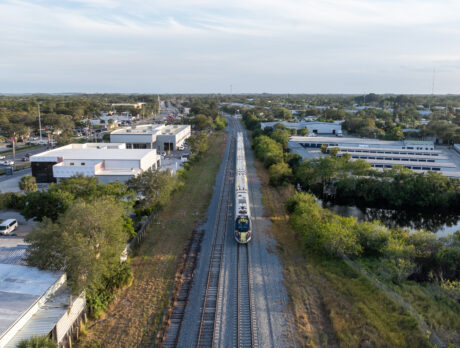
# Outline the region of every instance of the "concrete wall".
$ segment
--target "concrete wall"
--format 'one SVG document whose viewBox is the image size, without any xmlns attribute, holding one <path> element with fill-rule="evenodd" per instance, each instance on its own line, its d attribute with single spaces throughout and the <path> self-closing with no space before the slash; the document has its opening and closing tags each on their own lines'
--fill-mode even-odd
<svg viewBox="0 0 460 348">
<path fill-rule="evenodd" d="M 129 169 L 133 168 L 136 169 L 140 168 L 140 161 L 138 160 L 105 160 L 104 162 L 105 166 L 104 166 L 106 170 L 123 169 Z"/>
<path fill-rule="evenodd" d="M 148 143 L 150 144 L 155 143 L 157 135 L 155 134 L 137 134 L 135 133 L 131 134 L 127 133 L 119 134 L 115 133 L 111 133 L 110 136 L 110 141 L 116 143 L 131 143 L 129 144 L 138 143 Z"/>
<path fill-rule="evenodd" d="M 135 175 L 99 175 L 97 176 L 96 176 L 101 183 L 103 184 L 107 184 L 116 181 L 120 181 L 118 182 L 124 183 L 134 176 Z"/>
</svg>

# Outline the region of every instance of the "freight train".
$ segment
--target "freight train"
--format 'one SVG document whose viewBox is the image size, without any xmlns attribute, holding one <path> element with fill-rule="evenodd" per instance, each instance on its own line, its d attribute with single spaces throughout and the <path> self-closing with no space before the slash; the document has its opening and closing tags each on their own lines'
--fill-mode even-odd
<svg viewBox="0 0 460 348">
<path fill-rule="evenodd" d="M 244 145 L 244 138 L 242 132 L 238 132 L 237 135 L 236 161 L 235 180 L 235 230 L 234 235 L 236 242 L 246 244 L 252 239 L 251 224 L 251 218 L 249 202 L 249 196 L 247 175 Z"/>
</svg>

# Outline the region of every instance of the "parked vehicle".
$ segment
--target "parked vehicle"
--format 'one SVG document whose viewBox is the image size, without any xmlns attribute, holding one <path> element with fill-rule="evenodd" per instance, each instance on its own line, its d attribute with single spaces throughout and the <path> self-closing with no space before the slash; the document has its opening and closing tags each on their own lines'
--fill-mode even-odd
<svg viewBox="0 0 460 348">
<path fill-rule="evenodd" d="M 0 164 L 1 165 L 6 166 L 10 166 L 14 165 L 14 161 L 10 160 L 3 160 L 5 161 L 1 161 Z"/>
<path fill-rule="evenodd" d="M 8 219 L 0 223 L 0 234 L 5 235 L 6 235 L 12 232 L 18 227 L 18 223 L 16 219 Z"/>
<path fill-rule="evenodd" d="M 0 160 L 4 160 L 7 158 L 5 156 L 1 155 L 0 156 Z"/>
</svg>

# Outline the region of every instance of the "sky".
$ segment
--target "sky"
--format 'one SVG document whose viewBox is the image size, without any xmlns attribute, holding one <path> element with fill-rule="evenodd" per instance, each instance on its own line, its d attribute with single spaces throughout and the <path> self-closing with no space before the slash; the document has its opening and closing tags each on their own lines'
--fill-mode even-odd
<svg viewBox="0 0 460 348">
<path fill-rule="evenodd" d="M 67 93 L 71 92 L 174 93 L 382 93 L 460 94 L 460 0 L 162 0 L 0 0 L 0 93 Z"/>
</svg>

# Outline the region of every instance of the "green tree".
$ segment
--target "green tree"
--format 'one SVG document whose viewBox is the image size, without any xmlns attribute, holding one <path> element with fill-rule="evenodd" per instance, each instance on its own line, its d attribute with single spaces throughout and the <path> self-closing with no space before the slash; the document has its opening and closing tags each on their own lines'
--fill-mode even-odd
<svg viewBox="0 0 460 348">
<path fill-rule="evenodd" d="M 227 126 L 227 122 L 225 118 L 220 116 L 217 116 L 215 120 L 216 130 L 221 130 L 223 129 Z"/>
<path fill-rule="evenodd" d="M 298 129 L 297 131 L 297 135 L 302 136 L 308 136 L 309 132 L 308 128 L 305 127 L 305 128 Z"/>
<path fill-rule="evenodd" d="M 282 145 L 284 150 L 286 151 L 288 148 L 288 142 L 290 138 L 291 135 L 289 130 L 287 129 L 275 129 L 271 134 L 271 138 L 273 139 Z"/>
<path fill-rule="evenodd" d="M 198 156 L 209 148 L 209 145 L 208 138 L 205 132 L 200 132 L 200 133 L 189 137 L 186 140 L 187 145 L 190 146 L 192 153 Z"/>
<path fill-rule="evenodd" d="M 36 230 L 32 231 L 25 239 L 30 243 L 27 259 L 28 264 L 42 269 L 65 270 L 69 278 L 69 284 L 76 294 L 91 284 L 98 284 L 120 264 L 120 256 L 128 236 L 123 226 L 126 212 L 122 204 L 109 197 L 103 197 L 89 203 L 82 200 L 77 201 L 73 204 L 54 222 L 49 219 L 45 219 Z"/>
<path fill-rule="evenodd" d="M 271 185 L 276 186 L 282 185 L 282 184 L 290 182 L 292 179 L 292 171 L 288 164 L 283 162 L 279 163 L 277 163 L 270 166 L 269 171 L 270 177 L 269 181 Z"/>
<path fill-rule="evenodd" d="M 36 178 L 32 176 L 28 175 L 22 177 L 19 183 L 19 187 L 22 191 L 27 192 L 33 192 L 37 191 L 37 187 Z"/>
<path fill-rule="evenodd" d="M 140 200 L 139 204 L 141 208 L 151 210 L 158 209 L 168 201 L 177 184 L 177 177 L 172 175 L 172 174 L 169 170 L 163 171 L 149 169 L 136 177 L 131 179 L 127 183 L 128 187 L 138 193 Z"/>
<path fill-rule="evenodd" d="M 277 119 L 284 120 L 288 120 L 293 118 L 293 116 L 291 111 L 283 107 L 282 108 L 278 108 L 273 110 L 273 116 Z"/>
</svg>

